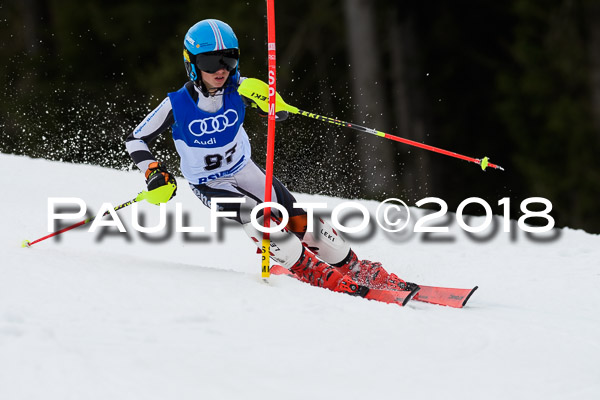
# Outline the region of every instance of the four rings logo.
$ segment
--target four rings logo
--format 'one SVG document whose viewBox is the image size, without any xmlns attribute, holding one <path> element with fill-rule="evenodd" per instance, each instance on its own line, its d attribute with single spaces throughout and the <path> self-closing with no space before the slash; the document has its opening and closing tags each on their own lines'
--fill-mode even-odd
<svg viewBox="0 0 600 400">
<path fill-rule="evenodd" d="M 195 136 L 199 137 L 205 134 L 211 134 L 219 132 L 223 132 L 226 128 L 233 126 L 238 121 L 239 117 L 236 111 L 231 109 L 222 114 L 217 116 L 192 121 L 188 126 L 189 131 Z"/>
</svg>

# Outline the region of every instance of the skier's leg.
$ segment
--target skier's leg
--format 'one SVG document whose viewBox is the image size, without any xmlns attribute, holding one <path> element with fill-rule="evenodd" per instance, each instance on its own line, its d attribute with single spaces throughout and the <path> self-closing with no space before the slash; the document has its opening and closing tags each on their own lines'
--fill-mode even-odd
<svg viewBox="0 0 600 400">
<path fill-rule="evenodd" d="M 320 217 L 314 224 L 314 229 L 310 232 L 306 232 L 302 240 L 305 246 L 315 252 L 321 259 L 334 266 L 342 275 L 346 275 L 360 284 L 379 289 L 390 288 L 397 289 L 401 285 L 406 283 L 393 274 L 390 274 L 383 268 L 381 263 L 374 263 L 368 260 L 359 260 L 350 246 L 336 230 Z"/>
<path fill-rule="evenodd" d="M 414 289 L 416 285 L 404 281 L 394 274 L 388 273 L 379 262 L 372 262 L 368 260 L 359 260 L 357 256 L 341 235 L 331 226 L 320 217 L 315 223 L 312 231 L 307 231 L 301 236 L 304 246 L 316 254 L 322 260 L 335 267 L 340 272 L 342 276 L 347 276 L 359 284 L 367 286 L 371 288 L 399 290 L 410 290 Z"/>
<path fill-rule="evenodd" d="M 289 269 L 295 265 L 302 255 L 303 247 L 299 239 L 293 234 L 286 230 L 283 230 L 269 234 L 270 242 L 270 258 L 276 263 Z M 263 233 L 254 227 L 251 222 L 242 225 L 246 233 L 260 250 Z M 264 226 L 264 216 L 257 219 L 257 225 Z M 279 221 L 273 221 L 273 224 L 277 224 Z"/>
<path fill-rule="evenodd" d="M 367 260 L 359 260 L 357 256 L 344 239 L 334 228 L 321 218 L 319 218 L 312 232 L 306 232 L 302 240 L 305 246 L 312 250 L 323 260 L 336 267 L 342 275 L 346 275 L 361 285 L 365 285 L 372 288 L 382 289 L 405 290 L 414 288 L 414 284 L 407 283 L 394 274 L 388 273 L 379 262 L 374 262 Z"/>
<path fill-rule="evenodd" d="M 270 234 L 270 256 L 272 260 L 290 270 L 306 282 L 312 285 L 326 288 L 334 291 L 347 293 L 355 295 L 364 296 L 368 292 L 367 288 L 359 285 L 343 274 L 336 268 L 321 260 L 313 253 L 308 249 L 303 246 L 297 236 L 287 230 L 284 230 Z M 259 248 L 261 243 L 262 233 L 253 227 L 251 222 L 243 225 L 246 232 Z M 262 226 L 263 220 L 262 216 L 257 223 Z"/>
<path fill-rule="evenodd" d="M 232 176 L 218 178 L 199 185 L 191 185 L 194 192 L 206 206 L 210 207 L 215 198 L 223 197 L 228 198 L 244 198 L 244 203 L 223 203 L 219 206 L 221 210 L 233 212 L 231 219 L 241 223 L 248 236 L 259 246 L 263 235 L 254 228 L 251 223 L 251 212 L 258 204 L 263 203 L 265 182 L 265 174 L 251 161 L 241 170 Z M 302 244 L 296 236 L 285 229 L 284 231 L 271 234 L 271 251 L 273 260 L 289 269 L 299 259 L 302 251 Z M 296 200 L 279 181 L 274 181 L 272 196 L 273 201 L 284 205 L 288 213 L 295 211 L 296 215 L 304 212 L 299 209 L 293 209 L 292 205 Z M 277 209 L 272 208 L 272 215 L 274 219 L 281 219 L 281 215 Z M 263 217 L 261 212 L 256 221 L 259 225 L 263 226 Z M 274 224 L 279 223 L 274 220 Z"/>
<path fill-rule="evenodd" d="M 232 177 L 236 190 L 244 194 L 247 198 L 248 207 L 250 212 L 256 205 L 264 202 L 265 188 L 265 172 L 254 163 L 251 160 L 246 166 Z M 271 197 L 271 201 L 280 204 L 285 208 L 290 220 L 289 226 L 294 225 L 295 229 L 303 229 L 302 221 L 307 219 L 301 217 L 307 214 L 305 211 L 299 208 L 294 208 L 293 204 L 297 201 L 289 191 L 278 179 L 274 177 L 272 186 Z M 277 210 L 272 207 L 272 214 L 279 219 L 281 216 Z M 242 216 L 243 223 L 250 221 L 249 214 Z"/>
<path fill-rule="evenodd" d="M 304 233 L 301 238 L 304 245 L 316 254 L 323 260 L 332 265 L 341 263 L 346 259 L 351 251 L 350 246 L 339 233 L 322 218 L 317 218 L 313 224 L 313 229 Z"/>
<path fill-rule="evenodd" d="M 214 179 L 199 185 L 189 184 L 195 194 L 207 207 L 211 207 L 211 203 L 214 198 L 225 197 L 231 197 L 244 198 L 244 204 L 230 203 L 223 203 L 218 207 L 225 211 L 233 211 L 236 215 L 230 218 L 242 224 L 250 222 L 250 218 L 251 212 L 256 206 L 264 201 L 265 181 L 265 176 L 263 171 L 251 161 L 234 175 Z M 272 201 L 283 205 L 290 217 L 290 221 L 296 221 L 299 215 L 305 214 L 304 210 L 292 207 L 295 200 L 291 194 L 278 180 L 274 179 L 272 193 Z M 272 215 L 276 218 L 281 218 L 281 215 L 277 209 L 272 208 Z"/>
<path fill-rule="evenodd" d="M 236 179 L 230 177 L 217 179 L 201 185 L 191 185 L 194 192 L 202 201 L 207 207 L 211 207 L 211 202 L 216 198 L 245 198 L 245 204 L 233 203 L 221 203 L 222 211 L 226 211 L 233 212 L 233 216 L 228 218 L 236 221 L 241 224 L 246 233 L 260 249 L 263 234 L 252 226 L 250 215 L 252 208 L 259 204 L 260 200 L 257 193 L 253 193 L 249 190 L 248 185 L 241 187 Z M 302 252 L 302 244 L 296 236 L 285 230 L 270 234 L 271 244 L 271 258 L 277 263 L 289 269 L 292 266 L 299 260 Z M 264 216 L 259 216 L 256 221 L 258 225 L 263 226 Z M 275 221 L 272 223 L 276 224 L 279 222 Z"/>
<path fill-rule="evenodd" d="M 333 289 L 337 283 L 344 275 L 348 275 L 353 280 L 359 279 L 361 284 L 382 288 L 388 285 L 395 289 L 394 282 L 405 283 L 394 275 L 387 273 L 380 263 L 373 263 L 366 260 L 361 262 L 341 235 L 327 222 L 321 218 L 315 219 L 312 231 L 307 231 L 307 215 L 304 210 L 292 207 L 296 199 L 282 183 L 274 178 L 272 197 L 274 201 L 284 206 L 290 216 L 287 228 L 301 240 L 304 247 L 310 251 L 302 251 L 301 246 L 289 237 L 281 236 L 271 237 L 275 244 L 272 248 L 272 258 L 278 263 L 293 271 L 307 281 L 314 285 L 327 287 Z M 256 200 L 255 205 L 262 201 L 264 190 L 264 172 L 253 163 L 235 175 L 237 188 Z M 253 237 L 248 229 L 248 234 L 256 240 L 263 235 L 254 233 Z M 327 266 L 336 265 L 336 269 L 327 268 Z M 317 263 L 318 258 L 326 263 Z M 301 252 L 304 256 L 298 257 Z M 245 228 L 250 228 L 249 223 Z"/>
<path fill-rule="evenodd" d="M 306 230 L 306 214 L 303 209 L 293 208 L 294 197 L 278 180 L 274 179 L 272 198 L 276 202 L 283 205 L 290 216 L 289 229 L 270 234 L 271 245 L 271 258 L 277 263 L 295 272 L 304 280 L 312 285 L 324 287 L 336 291 L 364 296 L 368 290 L 358 285 L 343 275 L 335 268 L 319 259 L 311 252 L 304 248 L 299 238 Z M 212 199 L 216 197 L 245 197 L 245 205 L 222 203 L 224 210 L 235 212 L 235 217 L 230 217 L 243 225 L 245 231 L 259 249 L 263 234 L 252 226 L 250 219 L 250 211 L 264 199 L 264 172 L 251 162 L 234 176 L 213 180 L 201 185 L 191 185 L 194 192 L 206 206 L 210 207 Z M 258 225 L 263 226 L 263 215 L 258 218 Z M 280 217 L 276 210 L 273 211 L 274 217 Z"/>
</svg>

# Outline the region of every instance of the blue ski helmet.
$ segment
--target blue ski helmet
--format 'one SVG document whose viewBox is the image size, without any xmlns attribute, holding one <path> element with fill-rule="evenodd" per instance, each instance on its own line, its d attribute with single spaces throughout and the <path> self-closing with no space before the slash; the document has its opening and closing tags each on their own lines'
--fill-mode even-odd
<svg viewBox="0 0 600 400">
<path fill-rule="evenodd" d="M 183 52 L 185 69 L 189 78 L 198 85 L 201 85 L 200 71 L 205 71 L 211 73 L 223 68 L 230 72 L 232 77 L 237 73 L 239 56 L 238 40 L 230 26 L 222 21 L 214 19 L 206 19 L 197 23 L 189 29 L 184 38 L 184 48 Z"/>
</svg>

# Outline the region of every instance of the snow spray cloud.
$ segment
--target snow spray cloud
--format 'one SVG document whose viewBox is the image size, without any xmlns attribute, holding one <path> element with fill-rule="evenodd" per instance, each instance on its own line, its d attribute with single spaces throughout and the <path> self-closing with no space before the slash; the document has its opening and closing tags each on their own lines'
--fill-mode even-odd
<svg viewBox="0 0 600 400">
<path fill-rule="evenodd" d="M 502 215 L 494 216 L 490 204 L 479 197 L 470 197 L 460 203 L 455 213 L 448 213 L 448 204 L 438 197 L 427 197 L 415 203 L 418 208 L 432 204 L 437 206 L 438 211 L 410 209 L 402 199 L 390 198 L 378 204 L 373 216 L 365 205 L 357 201 L 346 201 L 335 206 L 328 217 L 333 228 L 345 234 L 345 238 L 352 242 L 368 240 L 373 237 L 374 231 L 378 228 L 384 231 L 387 237 L 396 242 L 404 242 L 413 234 L 423 234 L 423 241 L 432 242 L 453 242 L 449 227 L 455 224 L 473 241 L 484 242 L 493 239 L 499 231 L 510 235 L 513 241 L 517 229 L 524 232 L 529 239 L 540 242 L 548 242 L 557 239 L 560 231 L 554 230 L 555 220 L 550 214 L 553 204 L 547 199 L 540 197 L 527 198 L 520 203 L 521 216 L 515 221 L 511 220 L 510 209 L 511 198 L 505 197 L 498 201 L 498 205 L 502 210 Z M 175 202 L 175 219 L 171 215 L 167 216 L 167 205 L 163 203 L 159 207 L 159 222 L 151 227 L 143 226 L 143 216 L 136 202 L 131 205 L 131 222 L 134 230 L 142 234 L 154 234 L 160 232 L 169 232 L 162 240 L 169 239 L 173 233 L 218 233 L 223 220 L 236 216 L 235 211 L 226 211 L 223 205 L 235 203 L 244 204 L 246 198 L 213 198 L 209 205 L 210 210 L 209 227 L 201 226 L 188 226 L 181 203 Z M 278 203 L 271 202 L 258 204 L 250 212 L 250 221 L 257 231 L 273 233 L 284 229 L 289 220 L 288 211 Z M 88 213 L 85 202 L 78 198 L 58 198 L 50 197 L 48 201 L 48 232 L 53 231 L 56 223 L 65 220 L 78 220 Z M 88 231 L 95 232 L 100 228 L 106 229 L 115 228 L 122 234 L 128 231 L 111 203 L 103 203 L 96 214 Z M 327 217 L 321 212 L 329 210 L 327 203 L 313 202 L 294 203 L 293 207 L 306 210 L 307 216 L 307 232 L 314 232 L 316 218 Z M 266 229 L 259 221 L 263 210 L 268 207 L 278 213 L 279 217 L 274 226 Z M 475 217 L 465 214 L 465 208 L 472 205 L 482 207 L 485 213 L 474 222 Z M 57 206 L 65 206 L 76 212 L 62 212 Z M 528 224 L 529 219 L 542 220 L 544 224 Z M 540 212 L 529 209 L 533 205 L 538 205 L 536 209 L 543 208 Z M 348 224 L 348 221 L 358 219 L 358 223 Z M 551 235 L 533 236 L 553 231 Z M 106 214 L 112 217 L 105 219 L 101 217 Z"/>
</svg>

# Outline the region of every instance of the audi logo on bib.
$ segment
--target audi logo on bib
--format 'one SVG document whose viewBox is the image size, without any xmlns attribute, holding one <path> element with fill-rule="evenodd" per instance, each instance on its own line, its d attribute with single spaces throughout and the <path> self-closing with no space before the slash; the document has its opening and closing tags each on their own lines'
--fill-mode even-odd
<svg viewBox="0 0 600 400">
<path fill-rule="evenodd" d="M 238 120 L 239 116 L 235 110 L 229 108 L 225 113 L 216 116 L 192 121 L 188 126 L 190 133 L 195 136 L 199 137 L 205 134 L 211 134 L 225 131 L 229 127 L 234 126 Z"/>
</svg>

